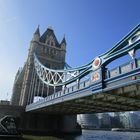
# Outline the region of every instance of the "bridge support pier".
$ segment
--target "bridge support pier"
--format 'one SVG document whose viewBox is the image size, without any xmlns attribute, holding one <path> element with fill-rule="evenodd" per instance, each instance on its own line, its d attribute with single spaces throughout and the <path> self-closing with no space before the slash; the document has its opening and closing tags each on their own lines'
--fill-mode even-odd
<svg viewBox="0 0 140 140">
<path fill-rule="evenodd" d="M 69 133 L 75 134 L 79 134 L 81 133 L 81 129 L 77 122 L 77 116 L 75 115 L 51 115 L 40 113 L 25 113 L 25 114 L 21 116 L 20 127 L 21 131 L 24 133 L 39 134 L 37 135 L 42 134 L 40 135 L 45 134 L 43 135 L 52 134 Z"/>
<path fill-rule="evenodd" d="M 62 115 L 59 124 L 60 122 L 60 131 L 63 133 L 67 133 L 80 134 L 81 132 L 81 128 L 77 122 L 77 115 L 64 115 L 63 117 Z"/>
</svg>

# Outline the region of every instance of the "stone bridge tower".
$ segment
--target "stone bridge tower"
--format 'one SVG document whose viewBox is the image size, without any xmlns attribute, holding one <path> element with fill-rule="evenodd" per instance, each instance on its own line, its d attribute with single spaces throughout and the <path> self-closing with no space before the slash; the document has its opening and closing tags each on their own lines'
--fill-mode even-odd
<svg viewBox="0 0 140 140">
<path fill-rule="evenodd" d="M 33 56 L 35 52 L 38 58 L 41 62 L 44 65 L 50 68 L 57 69 L 64 69 L 65 61 L 66 47 L 66 43 L 65 36 L 62 40 L 61 43 L 59 43 L 56 37 L 52 28 L 50 26 L 40 37 L 40 34 L 39 27 L 38 27 L 33 35 L 33 37 L 31 41 L 29 51 L 27 60 L 24 65 L 23 69 L 18 70 L 18 72 L 16 76 L 13 88 L 13 92 L 11 102 L 11 104 L 16 105 L 25 106 L 28 104 L 29 96 L 30 84 L 33 84 L 31 78 L 32 80 L 32 74 L 34 71 L 34 67 Z M 44 86 L 44 90 L 43 95 L 40 90 L 38 96 L 42 96 L 41 95 L 44 97 L 48 96 L 45 94 L 49 94 L 53 93 L 53 88 L 49 87 L 46 87 L 42 84 L 39 85 Z M 40 81 L 41 80 L 37 79 L 37 83 L 34 87 L 38 85 Z M 61 88 L 62 87 L 57 87 L 56 90 L 60 90 Z M 34 93 L 34 96 L 38 95 L 36 94 L 38 93 Z M 31 101 L 32 103 L 33 101 L 33 97 L 32 97 Z M 45 92 L 49 90 L 49 93 Z"/>
</svg>

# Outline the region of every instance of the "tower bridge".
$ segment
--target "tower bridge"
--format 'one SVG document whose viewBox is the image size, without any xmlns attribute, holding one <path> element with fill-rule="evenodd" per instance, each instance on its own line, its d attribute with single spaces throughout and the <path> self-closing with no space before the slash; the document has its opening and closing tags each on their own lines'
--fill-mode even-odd
<svg viewBox="0 0 140 140">
<path fill-rule="evenodd" d="M 39 27 L 38 27 L 32 39 L 27 60 L 22 70 L 19 70 L 16 76 L 13 89 L 13 93 L 11 102 L 13 106 L 14 105 L 25 107 L 25 114 L 41 114 L 52 115 L 61 116 L 62 123 L 66 124 L 62 116 L 69 115 L 73 115 L 87 113 L 111 112 L 126 111 L 130 111 L 139 110 L 140 106 L 140 54 L 135 55 L 140 49 L 140 25 L 138 25 L 124 37 L 124 38 L 108 51 L 103 54 L 96 57 L 89 63 L 83 66 L 77 68 L 73 68 L 67 67 L 65 62 L 66 46 L 66 41 L 65 36 L 62 40 L 61 43 L 59 43 L 52 29 L 49 27 L 41 37 L 40 34 Z M 114 68 L 110 69 L 107 68 L 109 64 L 116 60 L 121 58 L 129 54 L 130 61 L 123 63 L 125 64 L 119 65 L 115 64 Z M 71 117 L 66 117 L 67 122 Z M 73 120 L 75 121 L 75 116 Z"/>
<path fill-rule="evenodd" d="M 68 113 L 73 114 L 106 112 L 125 111 L 135 110 L 139 110 L 140 104 L 139 100 L 140 98 L 139 93 L 140 95 L 140 58 L 135 57 L 135 53 L 140 47 L 140 27 L 138 26 L 134 29 L 115 46 L 110 50 L 104 54 L 100 55 L 94 59 L 88 64 L 81 67 L 61 70 L 51 69 L 41 63 L 35 52 L 33 57 L 34 61 L 34 68 L 35 70 L 32 77 L 33 84 L 30 86 L 30 90 L 28 98 L 29 100 L 28 104 L 26 107 L 26 112 L 30 111 L 37 112 L 35 111 L 57 114 L 59 113 L 66 114 Z M 33 102 L 33 97 L 35 96 L 34 92 L 37 92 L 36 87 L 38 88 L 38 95 L 40 95 L 40 86 L 36 80 L 38 78 L 41 82 L 40 83 L 48 87 L 51 86 L 53 90 L 52 94 L 46 94 L 49 96 L 44 97 L 40 100 L 36 102 Z M 107 70 L 107 65 L 113 61 L 125 55 L 130 55 L 131 59 L 130 61 L 123 64 L 111 70 Z M 59 91 L 56 91 L 56 88 L 62 86 Z M 33 79 L 35 75 L 37 77 L 34 79 Z M 42 90 L 43 93 L 43 87 Z"/>
</svg>

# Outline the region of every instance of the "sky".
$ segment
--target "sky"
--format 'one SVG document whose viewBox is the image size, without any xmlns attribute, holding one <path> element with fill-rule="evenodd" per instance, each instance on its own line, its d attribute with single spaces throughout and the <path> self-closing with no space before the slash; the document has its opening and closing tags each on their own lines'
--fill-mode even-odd
<svg viewBox="0 0 140 140">
<path fill-rule="evenodd" d="M 26 61 L 31 40 L 36 29 L 39 24 L 41 35 L 46 30 L 48 26 L 52 26 L 57 38 L 60 43 L 65 33 L 67 44 L 67 50 L 66 61 L 70 66 L 75 67 L 80 66 L 86 64 L 90 62 L 97 56 L 107 51 L 111 48 L 129 32 L 133 28 L 140 23 L 140 10 L 139 6 L 140 4 L 140 0 L 0 0 L 0 99 L 4 99 L 9 100 L 11 97 L 14 80 L 17 71 L 19 67 L 23 67 L 25 61 Z"/>
</svg>

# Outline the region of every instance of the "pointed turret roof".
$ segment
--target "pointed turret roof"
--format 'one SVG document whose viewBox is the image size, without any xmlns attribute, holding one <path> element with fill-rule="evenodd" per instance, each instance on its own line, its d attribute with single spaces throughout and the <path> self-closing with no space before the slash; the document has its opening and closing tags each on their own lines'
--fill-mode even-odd
<svg viewBox="0 0 140 140">
<path fill-rule="evenodd" d="M 39 34 L 40 36 L 39 24 L 34 34 Z"/>
<path fill-rule="evenodd" d="M 45 43 L 47 36 L 53 36 L 54 39 L 57 46 L 59 44 L 57 39 L 52 28 L 53 27 L 48 27 L 47 29 L 40 38 L 40 42 L 41 42 Z"/>
<path fill-rule="evenodd" d="M 61 42 L 62 45 L 63 43 L 66 44 L 65 34 Z"/>
</svg>

